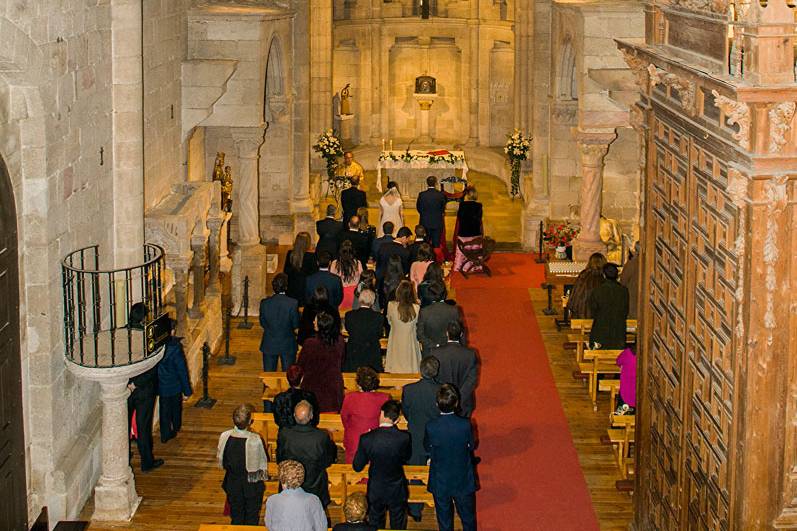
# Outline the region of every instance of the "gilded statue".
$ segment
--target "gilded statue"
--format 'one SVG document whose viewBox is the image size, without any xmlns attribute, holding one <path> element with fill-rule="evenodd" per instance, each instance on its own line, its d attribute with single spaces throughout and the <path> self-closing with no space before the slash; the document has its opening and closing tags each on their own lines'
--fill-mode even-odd
<svg viewBox="0 0 797 531">
<path fill-rule="evenodd" d="M 345 87 L 340 91 L 340 116 L 348 115 L 352 115 L 351 108 L 351 101 L 350 84 L 347 83 Z"/>
<path fill-rule="evenodd" d="M 600 220 L 600 236 L 602 241 L 607 247 L 607 251 L 606 256 L 608 261 L 618 264 L 622 264 L 622 235 L 617 221 L 613 219 L 607 218 L 601 215 Z"/>
<path fill-rule="evenodd" d="M 223 181 L 224 177 L 224 170 L 225 152 L 217 152 L 215 160 L 214 168 L 213 173 L 213 181 Z"/>
<path fill-rule="evenodd" d="M 221 201 L 223 210 L 230 212 L 232 207 L 232 199 L 233 181 L 231 173 L 231 166 L 225 166 L 223 173 L 221 189 L 222 197 Z"/>
</svg>

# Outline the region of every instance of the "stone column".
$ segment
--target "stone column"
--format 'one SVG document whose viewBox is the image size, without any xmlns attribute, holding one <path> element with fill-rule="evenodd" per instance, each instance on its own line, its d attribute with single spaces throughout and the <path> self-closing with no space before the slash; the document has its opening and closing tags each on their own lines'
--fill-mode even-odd
<svg viewBox="0 0 797 531">
<path fill-rule="evenodd" d="M 597 252 L 606 253 L 606 247 L 600 239 L 600 219 L 602 204 L 603 162 L 610 144 L 617 135 L 612 134 L 580 134 L 578 140 L 582 178 L 580 197 L 580 216 L 581 230 L 574 244 L 574 260 L 587 260 L 592 253 Z"/>
<path fill-rule="evenodd" d="M 204 316 L 202 307 L 205 295 L 205 280 L 204 276 L 206 255 L 206 251 L 205 246 L 207 241 L 206 236 L 203 232 L 202 234 L 191 238 L 191 246 L 193 253 L 193 258 L 191 266 L 193 275 L 193 300 L 192 305 L 188 313 L 192 319 L 200 319 Z"/>
<path fill-rule="evenodd" d="M 220 292 L 220 281 L 219 277 L 221 254 L 221 230 L 224 220 L 223 213 L 219 211 L 215 212 L 211 211 L 211 215 L 208 217 L 207 226 L 210 232 L 208 243 L 208 249 L 209 255 L 208 259 L 210 268 L 208 287 L 208 293 L 216 294 Z"/>
<path fill-rule="evenodd" d="M 180 257 L 178 258 L 169 260 L 169 264 L 174 274 L 174 285 L 173 289 L 175 296 L 175 304 L 177 325 L 176 334 L 181 337 L 186 337 L 187 301 L 188 269 L 190 262 L 190 257 Z"/>
</svg>

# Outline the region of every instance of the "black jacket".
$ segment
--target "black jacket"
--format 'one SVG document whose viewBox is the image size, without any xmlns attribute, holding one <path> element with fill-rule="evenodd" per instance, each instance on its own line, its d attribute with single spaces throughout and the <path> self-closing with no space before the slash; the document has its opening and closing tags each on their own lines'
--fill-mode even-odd
<svg viewBox="0 0 797 531">
<path fill-rule="evenodd" d="M 367 263 L 370 251 L 369 248 L 369 239 L 368 234 L 358 231 L 353 231 L 348 229 L 341 232 L 339 236 L 339 243 L 342 244 L 344 240 L 349 240 L 352 244 L 356 256 L 362 263 L 364 267 Z"/>
<path fill-rule="evenodd" d="M 416 240 L 407 246 L 409 254 L 409 260 L 410 264 L 414 263 L 417 259 L 417 254 L 421 244 L 426 243 L 422 240 Z"/>
<path fill-rule="evenodd" d="M 593 318 L 593 322 L 590 337 L 590 343 L 599 343 L 601 349 L 624 349 L 626 344 L 626 322 L 629 306 L 629 290 L 614 280 L 605 280 L 602 284 L 593 290 L 589 297 L 588 302 Z"/>
<path fill-rule="evenodd" d="M 377 428 L 361 435 L 358 448 L 352 463 L 353 469 L 358 472 L 362 470 L 370 463 L 368 474 L 368 499 L 408 499 L 408 489 L 403 467 L 411 457 L 412 447 L 409 433 L 393 426 Z"/>
<path fill-rule="evenodd" d="M 356 214 L 358 209 L 362 207 L 367 207 L 368 203 L 367 202 L 366 193 L 358 188 L 350 187 L 342 191 L 341 196 L 341 204 L 343 212 L 343 223 L 344 227 L 347 227 L 349 219 Z"/>
<path fill-rule="evenodd" d="M 474 442 L 470 420 L 451 414 L 441 415 L 427 424 L 424 444 L 431 458 L 428 486 L 429 492 L 442 497 L 466 495 L 475 492 L 476 488 L 473 460 Z"/>
<path fill-rule="evenodd" d="M 460 390 L 461 402 L 461 410 L 463 415 L 470 416 L 474 407 L 474 393 L 478 378 L 478 362 L 475 351 L 456 342 L 448 342 L 430 352 L 440 361 L 440 368 L 437 379 L 441 384 L 448 383 L 455 385 Z"/>
<path fill-rule="evenodd" d="M 192 392 L 185 356 L 181 340 L 183 338 L 172 336 L 167 339 L 165 347 L 164 355 L 161 360 L 157 365 L 157 370 L 158 392 L 159 396 L 171 397 L 180 394 L 186 396 L 191 396 Z"/>
<path fill-rule="evenodd" d="M 306 281 L 305 296 L 309 301 L 317 286 L 324 286 L 327 290 L 329 304 L 335 308 L 339 307 L 343 298 L 343 289 L 340 277 L 326 270 L 320 270 L 309 276 Z"/>
<path fill-rule="evenodd" d="M 372 256 L 374 260 L 377 260 L 379 249 L 383 243 L 392 242 L 395 238 L 391 235 L 383 235 L 382 237 L 376 238 L 372 240 L 371 247 L 370 251 Z"/>
<path fill-rule="evenodd" d="M 338 239 L 339 235 L 343 230 L 343 223 L 332 218 L 327 217 L 316 222 L 316 228 L 319 238 L 316 248 L 316 253 L 323 251 L 329 252 L 333 258 L 337 256 L 338 246 Z"/>
<path fill-rule="evenodd" d="M 482 224 L 483 208 L 481 203 L 474 201 L 463 201 L 459 206 L 457 215 L 458 225 L 458 236 L 467 237 L 472 237 L 482 235 Z"/>
<path fill-rule="evenodd" d="M 288 275 L 288 286 L 286 294 L 298 301 L 300 307 L 305 304 L 305 296 L 306 278 L 317 271 L 316 258 L 314 253 L 305 251 L 300 269 L 294 268 L 291 262 L 291 258 L 293 251 L 289 250 L 286 256 L 283 272 Z"/>
<path fill-rule="evenodd" d="M 428 355 L 432 349 L 447 342 L 447 329 L 449 322 L 460 320 L 460 313 L 458 307 L 439 300 L 421 308 L 419 314 L 416 329 L 417 338 L 421 344 L 424 354 Z"/>
<path fill-rule="evenodd" d="M 409 273 L 409 253 L 408 249 L 399 243 L 392 241 L 391 241 L 380 244 L 376 259 L 376 274 L 377 278 L 382 279 L 385 275 L 390 257 L 397 254 L 401 259 L 405 275 Z"/>
<path fill-rule="evenodd" d="M 277 452 L 277 463 L 290 459 L 298 461 L 305 467 L 305 478 L 302 487 L 305 491 L 317 495 L 325 508 L 330 502 L 327 468 L 336 461 L 337 448 L 326 431 L 307 425 L 294 425 L 280 430 L 278 435 Z"/>
<path fill-rule="evenodd" d="M 412 441 L 412 454 L 409 464 L 414 465 L 427 465 L 428 455 L 423 445 L 426 424 L 440 416 L 440 412 L 436 402 L 436 396 L 441 384 L 434 380 L 426 378 L 422 378 L 417 382 L 405 385 L 402 392 L 402 412 L 407 421 Z"/>
<path fill-rule="evenodd" d="M 288 427 L 296 425 L 294 415 L 295 406 L 302 400 L 309 402 L 313 409 L 314 415 L 309 425 L 317 426 L 320 418 L 317 398 L 313 392 L 301 389 L 294 388 L 291 388 L 276 395 L 273 401 L 273 414 L 275 422 L 280 428 Z"/>
<path fill-rule="evenodd" d="M 344 319 L 345 327 L 349 335 L 346 350 L 346 356 L 343 366 L 343 372 L 355 372 L 359 366 L 369 366 L 378 372 L 383 372 L 382 359 L 380 341 L 384 327 L 384 317 L 381 313 L 368 308 L 360 308 L 347 312 Z"/>
<path fill-rule="evenodd" d="M 299 319 L 298 304 L 296 300 L 284 294 L 275 294 L 261 301 L 259 307 L 259 322 L 263 331 L 259 349 L 262 353 L 276 355 L 286 353 L 295 353 L 297 349 L 296 338 L 294 330 L 299 327 Z"/>
<path fill-rule="evenodd" d="M 416 208 L 420 216 L 420 224 L 427 229 L 439 229 L 443 227 L 445 209 L 447 200 L 444 193 L 434 188 L 429 188 L 419 194 L 416 203 Z"/>
</svg>

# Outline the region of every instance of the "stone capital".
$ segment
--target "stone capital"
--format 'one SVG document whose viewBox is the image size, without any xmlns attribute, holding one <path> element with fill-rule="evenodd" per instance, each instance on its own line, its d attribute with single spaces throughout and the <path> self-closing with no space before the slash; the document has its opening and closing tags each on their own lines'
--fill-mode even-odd
<svg viewBox="0 0 797 531">
<path fill-rule="evenodd" d="M 235 128 L 230 128 L 230 130 L 239 158 L 252 159 L 259 157 L 259 147 L 264 143 L 265 129 L 261 127 L 237 127 Z"/>
<path fill-rule="evenodd" d="M 578 131 L 576 137 L 581 157 L 582 164 L 586 166 L 600 166 L 605 156 L 608 152 L 610 144 L 615 140 L 617 136 L 615 132 L 590 132 Z"/>
</svg>

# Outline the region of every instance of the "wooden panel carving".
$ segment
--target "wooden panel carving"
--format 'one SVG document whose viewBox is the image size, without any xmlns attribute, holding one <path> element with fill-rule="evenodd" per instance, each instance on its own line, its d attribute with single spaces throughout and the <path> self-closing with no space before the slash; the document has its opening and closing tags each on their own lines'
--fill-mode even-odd
<svg viewBox="0 0 797 531">
<path fill-rule="evenodd" d="M 736 252 L 739 217 L 738 208 L 729 194 L 728 167 L 686 132 L 658 118 L 654 124 L 655 166 L 648 189 L 650 216 L 655 241 L 651 275 L 649 319 L 651 336 L 648 371 L 649 420 L 651 446 L 649 475 L 652 485 L 645 493 L 651 527 L 658 529 L 729 529 L 731 502 L 729 495 L 732 477 L 730 466 L 736 367 L 733 332 L 736 318 L 736 291 L 739 265 Z"/>
</svg>

